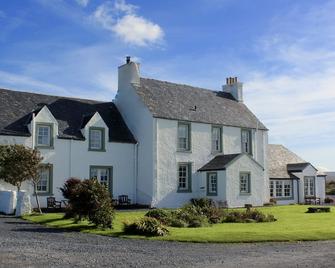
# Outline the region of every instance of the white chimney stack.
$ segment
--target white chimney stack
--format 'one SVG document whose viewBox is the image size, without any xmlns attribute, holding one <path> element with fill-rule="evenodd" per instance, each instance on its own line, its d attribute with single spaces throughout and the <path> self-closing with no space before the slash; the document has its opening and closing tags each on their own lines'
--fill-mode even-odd
<svg viewBox="0 0 335 268">
<path fill-rule="evenodd" d="M 118 86 L 119 90 L 130 85 L 131 84 L 140 84 L 140 64 L 131 61 L 131 57 L 127 55 L 126 59 L 126 63 L 120 66 L 119 65 L 118 74 Z"/>
<path fill-rule="evenodd" d="M 238 83 L 237 77 L 228 77 L 230 78 L 226 78 L 226 85 L 223 85 L 222 88 L 223 92 L 229 93 L 234 97 L 236 101 L 241 102 L 243 102 L 243 83 L 239 82 Z"/>
</svg>

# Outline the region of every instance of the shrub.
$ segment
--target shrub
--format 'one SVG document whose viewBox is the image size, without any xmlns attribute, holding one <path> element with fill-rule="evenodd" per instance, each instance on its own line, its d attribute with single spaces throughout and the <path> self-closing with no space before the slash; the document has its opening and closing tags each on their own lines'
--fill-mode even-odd
<svg viewBox="0 0 335 268">
<path fill-rule="evenodd" d="M 210 223 L 209 222 L 207 218 L 199 208 L 191 204 L 188 204 L 173 213 L 172 212 L 172 217 L 184 222 L 189 226 L 187 227 L 201 227 L 206 226 Z"/>
<path fill-rule="evenodd" d="M 202 213 L 207 217 L 209 222 L 214 224 L 222 222 L 222 220 L 226 214 L 224 209 L 215 207 L 208 207 L 203 209 L 202 208 Z"/>
<path fill-rule="evenodd" d="M 208 198 L 192 198 L 190 201 L 190 203 L 196 207 L 202 208 L 215 207 L 215 204 L 213 200 Z"/>
<path fill-rule="evenodd" d="M 334 202 L 334 200 L 328 197 L 326 197 L 324 201 L 325 203 L 329 204 Z"/>
<path fill-rule="evenodd" d="M 81 180 L 77 178 L 72 177 L 68 179 L 67 179 L 62 188 L 60 188 L 61 191 L 64 198 L 68 199 L 72 199 L 76 193 L 76 188 L 81 182 Z"/>
<path fill-rule="evenodd" d="M 133 234 L 151 236 L 164 236 L 168 234 L 169 233 L 168 229 L 163 226 L 156 218 L 149 217 L 145 217 L 132 223 L 124 223 L 124 232 L 127 234 Z"/>
<path fill-rule="evenodd" d="M 67 196 L 69 201 L 69 205 L 66 212 L 65 217 L 74 217 L 76 221 L 86 218 L 92 223 L 98 226 L 105 228 L 111 228 L 114 215 L 114 211 L 112 206 L 112 202 L 110 194 L 105 186 L 101 185 L 96 179 L 89 179 L 81 181 L 70 179 L 63 186 L 62 190 Z"/>
<path fill-rule="evenodd" d="M 170 225 L 168 226 L 181 228 L 188 227 L 188 223 L 187 223 L 181 219 L 177 218 L 171 218 L 169 224 Z"/>
<path fill-rule="evenodd" d="M 269 202 L 275 205 L 276 203 L 277 205 L 277 202 L 275 198 L 270 198 Z"/>
<path fill-rule="evenodd" d="M 273 215 L 269 214 L 265 214 L 259 211 L 254 209 L 255 210 L 249 209 L 251 210 L 241 211 L 234 211 L 228 212 L 223 221 L 223 222 L 238 223 L 262 222 L 271 222 L 276 221 L 275 217 Z"/>
<path fill-rule="evenodd" d="M 154 210 L 149 210 L 145 215 L 145 216 L 154 218 L 160 221 L 161 223 L 169 225 L 169 223 L 171 220 L 171 215 L 170 211 L 162 209 L 152 209 Z"/>
</svg>

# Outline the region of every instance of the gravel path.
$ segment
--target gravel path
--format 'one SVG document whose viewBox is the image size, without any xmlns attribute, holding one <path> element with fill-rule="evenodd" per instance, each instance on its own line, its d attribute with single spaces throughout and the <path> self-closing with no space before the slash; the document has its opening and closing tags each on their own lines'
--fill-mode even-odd
<svg viewBox="0 0 335 268">
<path fill-rule="evenodd" d="M 143 240 L 123 239 L 72 232 L 63 232 L 59 230 L 45 227 L 27 222 L 16 218 L 0 216 L 0 267 L 107 267 L 240 267 L 334 267 L 335 257 L 335 241 L 290 243 L 267 243 L 245 244 L 207 244 L 149 241 Z"/>
</svg>

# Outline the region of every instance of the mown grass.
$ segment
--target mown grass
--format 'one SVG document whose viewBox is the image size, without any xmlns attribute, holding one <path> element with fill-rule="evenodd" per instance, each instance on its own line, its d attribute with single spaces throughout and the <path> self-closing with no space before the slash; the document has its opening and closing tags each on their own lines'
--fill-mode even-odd
<svg viewBox="0 0 335 268">
<path fill-rule="evenodd" d="M 254 242 L 277 241 L 293 241 L 316 240 L 335 240 L 335 213 L 333 208 L 331 213 L 321 213 L 311 214 L 305 213 L 308 206 L 298 205 L 292 205 L 288 206 L 280 206 L 259 208 L 262 212 L 272 214 L 276 217 L 277 221 L 268 223 L 230 223 L 216 224 L 209 227 L 199 228 L 175 228 L 169 227 L 170 235 L 163 237 L 150 237 L 125 235 L 122 231 L 124 221 L 132 221 L 141 217 L 147 212 L 145 211 L 117 211 L 114 223 L 114 228 L 106 230 L 98 229 L 91 225 L 86 220 L 76 224 L 70 219 L 63 219 L 63 213 L 52 213 L 40 215 L 36 215 L 24 216 L 24 219 L 49 226 L 59 228 L 103 235 L 119 236 L 129 238 L 143 238 L 157 240 L 184 241 L 193 242 Z"/>
</svg>

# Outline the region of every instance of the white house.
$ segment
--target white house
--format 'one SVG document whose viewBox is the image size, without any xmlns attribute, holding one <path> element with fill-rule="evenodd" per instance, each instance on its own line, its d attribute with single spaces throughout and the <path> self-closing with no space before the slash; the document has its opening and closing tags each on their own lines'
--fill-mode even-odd
<svg viewBox="0 0 335 268">
<path fill-rule="evenodd" d="M 326 175 L 317 172 L 318 171 L 311 163 L 307 162 L 286 148 L 282 145 L 268 144 L 268 165 L 270 184 L 270 197 L 276 199 L 278 204 L 305 203 L 305 198 L 314 197 L 320 198 L 321 203 L 325 197 L 325 185 Z"/>
<path fill-rule="evenodd" d="M 242 84 L 235 78 L 228 78 L 221 90 L 215 91 L 141 77 L 139 65 L 128 58 L 126 64 L 119 66 L 118 91 L 114 102 L 106 102 L 51 96 L 0 89 L 0 144 L 22 144 L 40 149 L 47 167 L 41 171 L 41 181 L 38 187 L 40 196 L 55 196 L 58 201 L 62 199 L 59 189 L 67 178 L 72 177 L 86 178 L 97 177 L 101 183 L 106 184 L 114 197 L 125 193 L 134 203 L 148 205 L 152 207 L 177 207 L 196 197 L 209 197 L 226 204 L 230 207 L 238 207 L 250 204 L 259 207 L 270 200 L 270 182 L 268 174 L 268 130 L 244 104 Z M 2 182 L 0 188 L 11 187 Z M 31 187 L 26 183 L 26 188 L 31 192 Z M 303 201 L 302 197 L 293 202 Z"/>
</svg>

